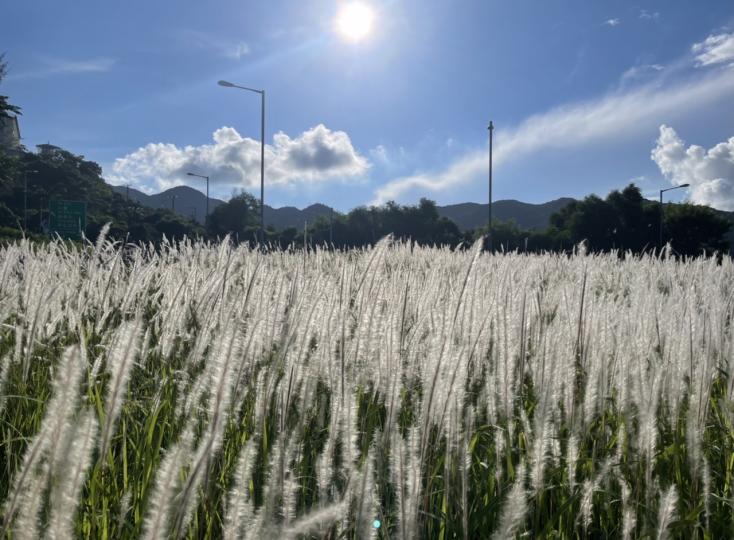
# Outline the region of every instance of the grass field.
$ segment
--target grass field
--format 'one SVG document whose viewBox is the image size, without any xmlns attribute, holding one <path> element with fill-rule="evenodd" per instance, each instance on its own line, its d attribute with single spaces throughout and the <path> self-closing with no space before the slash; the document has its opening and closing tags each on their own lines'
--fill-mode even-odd
<svg viewBox="0 0 734 540">
<path fill-rule="evenodd" d="M 340 253 L 326 251 L 261 253 L 239 246 L 185 243 L 156 250 L 121 246 L 102 241 L 85 249 L 23 243 L 0 248 L 0 488 L 3 538 L 102 538 L 439 538 L 724 538 L 733 536 L 734 426 L 734 266 L 731 259 L 678 261 L 661 257 L 487 255 L 476 247 L 459 252 L 395 244 L 386 239 L 371 250 Z"/>
</svg>

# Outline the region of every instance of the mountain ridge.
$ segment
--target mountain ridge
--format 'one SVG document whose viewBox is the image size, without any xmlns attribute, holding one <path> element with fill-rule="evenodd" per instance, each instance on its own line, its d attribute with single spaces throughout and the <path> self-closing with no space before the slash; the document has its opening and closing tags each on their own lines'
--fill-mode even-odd
<svg viewBox="0 0 734 540">
<path fill-rule="evenodd" d="M 179 214 L 203 224 L 206 212 L 206 195 L 199 190 L 188 186 L 178 186 L 150 195 L 131 187 L 123 186 L 112 186 L 114 191 L 145 207 L 161 209 L 172 209 Z M 527 203 L 513 199 L 498 200 L 493 203 L 493 218 L 503 222 L 514 221 L 519 228 L 536 230 L 543 229 L 548 225 L 550 216 L 574 200 L 573 198 L 563 197 L 542 203 Z M 321 203 L 315 203 L 300 209 L 294 206 L 285 206 L 277 208 L 265 205 L 265 225 L 281 230 L 291 227 L 301 230 L 306 222 L 310 223 L 322 216 L 328 218 L 332 211 L 330 207 Z M 436 207 L 440 216 L 450 219 L 463 231 L 485 226 L 488 218 L 488 204 L 466 202 Z M 209 213 L 213 212 L 216 207 L 226 202 L 222 200 L 209 197 Z"/>
</svg>

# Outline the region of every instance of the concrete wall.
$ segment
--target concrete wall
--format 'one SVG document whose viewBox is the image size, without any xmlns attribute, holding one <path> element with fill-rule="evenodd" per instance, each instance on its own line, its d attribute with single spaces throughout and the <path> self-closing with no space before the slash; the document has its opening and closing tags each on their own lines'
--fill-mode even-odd
<svg viewBox="0 0 734 540">
<path fill-rule="evenodd" d="M 18 122 L 16 117 L 7 115 L 0 114 L 0 147 L 13 150 L 20 148 L 20 135 Z"/>
</svg>

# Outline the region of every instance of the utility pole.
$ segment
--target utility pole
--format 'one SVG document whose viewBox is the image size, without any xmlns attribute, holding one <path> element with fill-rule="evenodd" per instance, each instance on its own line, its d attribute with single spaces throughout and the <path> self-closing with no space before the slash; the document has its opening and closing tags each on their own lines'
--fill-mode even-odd
<svg viewBox="0 0 734 540">
<path fill-rule="evenodd" d="M 492 212 L 492 193 L 493 183 L 492 179 L 493 139 L 493 134 L 494 126 L 491 120 L 488 127 L 489 135 L 489 176 L 488 181 L 489 185 L 488 222 L 489 251 L 493 252 L 493 235 Z"/>
<path fill-rule="evenodd" d="M 330 245 L 334 246 L 333 245 L 333 217 L 334 211 L 332 206 L 330 214 Z"/>
<path fill-rule="evenodd" d="M 265 160 L 265 148 L 264 144 L 265 136 L 265 109 L 266 105 L 265 94 L 265 90 L 255 89 L 234 84 L 227 81 L 221 80 L 217 83 L 221 86 L 226 87 L 235 88 L 260 94 L 261 98 L 261 152 L 260 168 L 261 186 L 260 209 L 260 229 L 261 241 L 264 245 L 265 239 L 264 214 L 264 182 Z"/>
<path fill-rule="evenodd" d="M 28 181 L 28 174 L 30 173 L 35 174 L 39 172 L 38 170 L 25 170 L 24 173 L 24 225 L 23 232 L 25 233 L 27 230 L 27 203 Z"/>
<path fill-rule="evenodd" d="M 206 180 L 206 211 L 205 218 L 206 216 L 205 222 L 208 218 L 209 214 L 209 175 L 201 175 L 189 172 L 187 172 L 187 176 L 197 177 Z"/>
<path fill-rule="evenodd" d="M 690 184 L 686 183 L 678 186 L 673 187 L 659 190 L 659 248 L 662 252 L 663 244 L 663 219 L 664 215 L 663 206 L 663 193 L 667 191 L 683 188 L 689 187 Z"/>
</svg>

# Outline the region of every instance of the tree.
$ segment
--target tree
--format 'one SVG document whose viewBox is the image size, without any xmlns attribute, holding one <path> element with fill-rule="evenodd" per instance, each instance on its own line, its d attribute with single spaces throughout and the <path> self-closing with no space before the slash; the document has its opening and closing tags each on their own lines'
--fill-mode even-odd
<svg viewBox="0 0 734 540">
<path fill-rule="evenodd" d="M 236 240 L 244 241 L 256 239 L 259 229 L 259 201 L 251 194 L 242 192 L 225 203 L 220 205 L 210 214 L 206 224 L 207 232 L 212 236 L 221 238 L 229 234 Z"/>
<path fill-rule="evenodd" d="M 21 108 L 12 104 L 8 103 L 8 96 L 0 95 L 0 115 L 8 115 L 8 113 L 12 113 L 17 115 L 21 115 Z M 5 59 L 5 52 L 0 55 L 0 84 L 7 74 L 8 70 L 7 66 L 7 62 Z"/>
<path fill-rule="evenodd" d="M 683 255 L 700 255 L 704 252 L 710 254 L 714 252 L 729 253 L 729 243 L 726 236 L 732 224 L 709 207 L 690 204 L 665 205 L 664 222 L 664 240 L 670 243 L 676 253 Z"/>
</svg>

